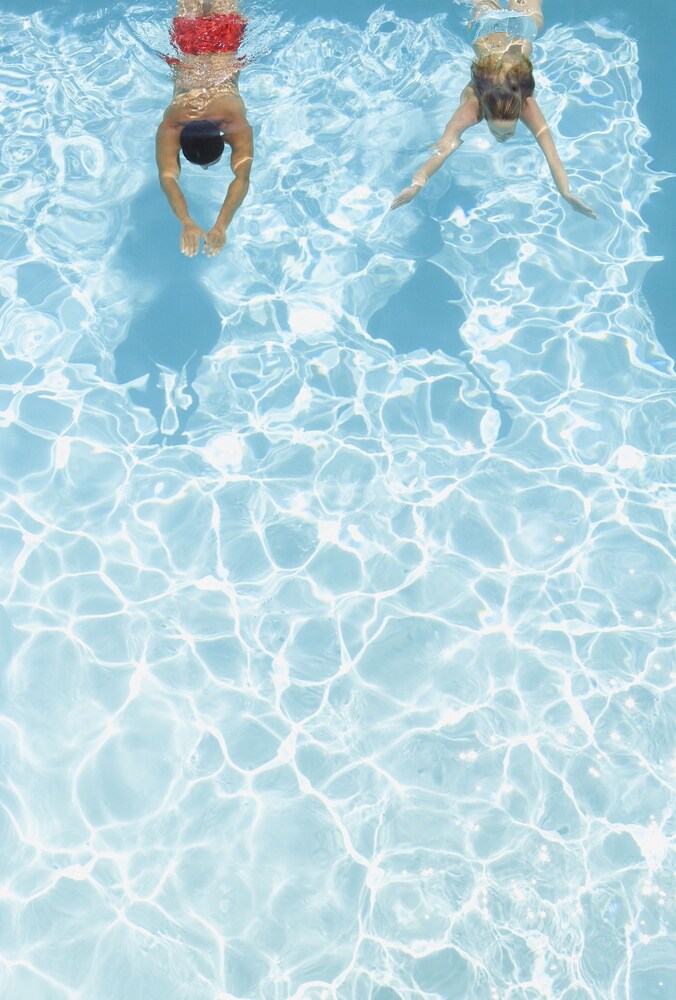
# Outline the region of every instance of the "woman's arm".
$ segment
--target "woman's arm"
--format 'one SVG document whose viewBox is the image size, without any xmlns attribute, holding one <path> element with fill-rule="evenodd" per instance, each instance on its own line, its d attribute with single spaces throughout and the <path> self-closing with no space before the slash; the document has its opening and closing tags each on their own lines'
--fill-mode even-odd
<svg viewBox="0 0 676 1000">
<path fill-rule="evenodd" d="M 188 256 L 194 256 L 199 250 L 200 240 L 206 236 L 202 229 L 191 219 L 186 199 L 178 184 L 180 174 L 179 149 L 180 145 L 178 133 L 174 127 L 162 123 L 157 130 L 156 143 L 156 159 L 160 184 L 171 209 L 182 225 L 180 244 L 181 251 Z"/>
<path fill-rule="evenodd" d="M 394 200 L 390 209 L 395 209 L 411 201 L 420 191 L 432 175 L 438 171 L 452 153 L 462 145 L 461 137 L 464 131 L 476 124 L 480 118 L 477 98 L 472 94 L 462 102 L 448 123 L 441 138 L 430 148 L 435 152 L 416 173 L 412 180 L 411 186 L 404 188 Z"/>
<path fill-rule="evenodd" d="M 534 98 L 530 97 L 524 103 L 521 115 L 521 119 L 533 134 L 544 155 L 557 188 L 564 199 L 577 211 L 593 219 L 599 218 L 594 211 L 575 195 L 571 193 L 567 174 L 559 155 L 546 120 L 542 112 Z"/>
<path fill-rule="evenodd" d="M 248 191 L 250 172 L 254 154 L 252 128 L 248 125 L 234 133 L 232 138 L 231 167 L 234 177 L 228 188 L 226 196 L 216 221 L 214 225 L 207 235 L 205 249 L 209 256 L 213 256 L 221 250 L 226 241 L 226 232 L 235 213 L 242 203 Z"/>
</svg>

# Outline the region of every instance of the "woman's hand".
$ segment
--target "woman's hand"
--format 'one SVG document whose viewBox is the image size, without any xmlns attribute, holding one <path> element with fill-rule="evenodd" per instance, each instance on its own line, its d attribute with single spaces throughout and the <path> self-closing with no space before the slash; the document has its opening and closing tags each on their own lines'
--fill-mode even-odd
<svg viewBox="0 0 676 1000">
<path fill-rule="evenodd" d="M 204 251 L 211 257 L 217 255 L 226 243 L 226 232 L 224 228 L 214 226 L 206 236 Z"/>
<path fill-rule="evenodd" d="M 411 185 L 411 186 L 403 189 L 393 201 L 389 210 L 393 210 L 412 201 L 422 189 L 420 185 Z"/>
<path fill-rule="evenodd" d="M 189 257 L 195 256 L 199 251 L 201 238 L 207 239 L 206 233 L 195 223 L 191 219 L 183 224 L 181 235 L 180 244 L 181 252 L 185 255 Z"/>
<path fill-rule="evenodd" d="M 581 199 L 570 192 L 566 193 L 562 192 L 562 196 L 571 206 L 574 210 L 592 219 L 598 220 L 597 214 L 585 203 Z"/>
</svg>

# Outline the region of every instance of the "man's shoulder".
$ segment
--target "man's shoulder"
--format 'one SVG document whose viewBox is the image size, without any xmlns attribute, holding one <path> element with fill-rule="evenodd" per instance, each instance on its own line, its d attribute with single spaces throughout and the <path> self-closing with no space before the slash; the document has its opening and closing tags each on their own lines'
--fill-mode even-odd
<svg viewBox="0 0 676 1000">
<path fill-rule="evenodd" d="M 253 135 L 253 130 L 250 124 L 244 115 L 237 116 L 224 119 L 219 122 L 219 126 L 225 137 L 233 146 L 250 143 Z"/>
</svg>

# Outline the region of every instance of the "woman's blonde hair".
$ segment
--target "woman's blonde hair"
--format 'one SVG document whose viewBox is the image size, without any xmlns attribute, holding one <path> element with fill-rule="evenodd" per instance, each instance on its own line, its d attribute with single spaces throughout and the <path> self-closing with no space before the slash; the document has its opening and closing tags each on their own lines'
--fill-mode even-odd
<svg viewBox="0 0 676 1000">
<path fill-rule="evenodd" d="M 503 69 L 502 60 L 495 56 L 487 55 L 473 62 L 471 68 L 472 83 L 477 95 L 482 115 L 487 118 L 502 120 L 514 120 L 519 117 L 524 101 L 533 94 L 535 86 L 532 63 L 525 55 L 507 69 Z"/>
</svg>

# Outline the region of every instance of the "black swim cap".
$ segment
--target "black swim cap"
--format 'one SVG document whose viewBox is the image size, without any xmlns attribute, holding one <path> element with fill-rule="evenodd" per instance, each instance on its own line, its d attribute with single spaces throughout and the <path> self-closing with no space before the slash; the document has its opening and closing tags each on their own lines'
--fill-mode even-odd
<svg viewBox="0 0 676 1000">
<path fill-rule="evenodd" d="M 223 152 L 225 143 L 219 128 L 214 122 L 203 120 L 190 123 L 183 127 L 180 136 L 180 144 L 182 152 L 187 160 L 198 165 L 208 165 L 219 159 Z"/>
</svg>

